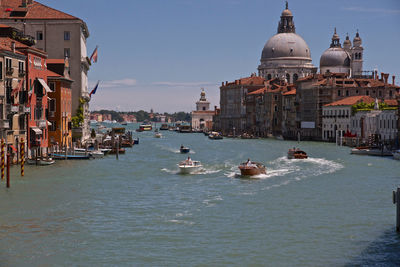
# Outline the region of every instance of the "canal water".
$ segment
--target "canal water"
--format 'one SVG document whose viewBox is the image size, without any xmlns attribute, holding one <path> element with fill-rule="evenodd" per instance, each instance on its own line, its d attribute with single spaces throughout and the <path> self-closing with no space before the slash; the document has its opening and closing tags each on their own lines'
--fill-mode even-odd
<svg viewBox="0 0 400 267">
<path fill-rule="evenodd" d="M 400 162 L 387 158 L 350 155 L 349 148 L 326 143 L 282 141 L 271 139 L 246 140 L 236 139 L 210 140 L 202 134 L 182 134 L 162 130 L 163 138 L 156 139 L 153 132 L 134 133 L 140 138 L 140 144 L 128 149 L 125 155 L 120 155 L 118 160 L 113 156 L 87 161 L 59 161 L 55 165 L 42 167 L 27 166 L 24 177 L 20 177 L 18 168 L 12 168 L 11 188 L 6 190 L 4 181 L 0 182 L 0 266 L 227 266 L 347 266 L 362 265 L 385 266 L 400 265 L 400 237 L 394 232 L 395 220 L 395 207 L 392 203 L 392 192 L 400 183 Z M 202 162 L 205 168 L 194 175 L 180 175 L 176 164 L 186 157 L 178 152 L 181 144 L 191 147 L 191 158 Z M 248 159 L 265 163 L 268 173 L 253 179 L 241 179 L 236 165 Z M 286 160 L 287 149 L 297 146 L 309 153 L 310 158 L 306 160 Z"/>
</svg>

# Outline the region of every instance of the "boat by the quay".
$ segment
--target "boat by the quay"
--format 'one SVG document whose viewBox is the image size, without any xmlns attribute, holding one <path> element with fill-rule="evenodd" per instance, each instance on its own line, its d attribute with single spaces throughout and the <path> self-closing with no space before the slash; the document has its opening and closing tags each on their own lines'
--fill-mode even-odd
<svg viewBox="0 0 400 267">
<path fill-rule="evenodd" d="M 195 161 L 190 159 L 190 157 L 187 159 L 178 163 L 178 165 L 181 174 L 188 174 L 193 173 L 200 170 L 203 166 L 200 161 Z"/>
<path fill-rule="evenodd" d="M 189 125 L 180 125 L 179 130 L 180 133 L 188 133 L 192 132 L 191 126 Z"/>
<path fill-rule="evenodd" d="M 287 158 L 290 159 L 307 159 L 308 157 L 307 153 L 302 150 L 301 150 L 298 148 L 293 148 L 288 150 Z"/>
<path fill-rule="evenodd" d="M 169 128 L 168 124 L 164 123 L 163 123 L 160 128 L 160 130 L 168 130 Z"/>
<path fill-rule="evenodd" d="M 397 160 L 400 160 L 400 150 L 397 150 L 393 152 L 393 158 Z"/>
<path fill-rule="evenodd" d="M 381 148 L 375 147 L 357 147 L 352 149 L 351 150 L 351 154 L 361 155 L 380 156 L 392 156 L 393 154 L 392 152 L 385 147 Z"/>
<path fill-rule="evenodd" d="M 262 174 L 266 174 L 266 169 L 264 165 L 258 162 L 253 162 L 249 160 L 246 162 L 241 163 L 238 167 L 241 172 L 241 175 L 244 176 L 253 176 Z"/>
<path fill-rule="evenodd" d="M 223 139 L 223 137 L 220 133 L 216 132 L 210 132 L 208 136 L 208 138 L 214 140 L 218 140 Z"/>
<path fill-rule="evenodd" d="M 104 157 L 104 152 L 103 152 L 100 150 L 87 150 L 83 148 L 75 148 L 74 151 L 74 155 L 88 155 L 93 157 L 94 158 L 100 158 Z"/>
<path fill-rule="evenodd" d="M 36 165 L 45 166 L 54 164 L 55 162 L 56 161 L 51 158 L 46 158 L 40 157 L 42 158 L 33 159 L 35 158 L 28 158 L 27 160 L 27 164 L 32 165 Z"/>
<path fill-rule="evenodd" d="M 50 153 L 51 157 L 57 160 L 87 160 L 91 158 L 91 156 L 89 155 L 74 155 L 68 154 L 54 153 Z"/>
</svg>

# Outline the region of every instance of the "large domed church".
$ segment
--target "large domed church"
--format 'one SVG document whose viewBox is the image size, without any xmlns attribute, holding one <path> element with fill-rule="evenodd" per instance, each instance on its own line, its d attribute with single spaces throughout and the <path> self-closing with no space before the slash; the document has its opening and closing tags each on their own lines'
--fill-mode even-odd
<svg viewBox="0 0 400 267">
<path fill-rule="evenodd" d="M 278 26 L 277 33 L 268 40 L 263 48 L 260 63 L 258 69 L 259 75 L 267 80 L 275 78 L 285 79 L 289 83 L 293 83 L 298 79 L 317 72 L 317 68 L 312 63 L 311 52 L 306 42 L 300 35 L 296 34 L 296 31 L 292 13 L 288 8 L 288 3 L 286 0 L 286 8 L 282 12 Z M 327 72 L 336 73 L 344 73 L 353 77 L 362 76 L 363 58 L 363 52 L 362 41 L 358 32 L 353 40 L 353 46 L 348 35 L 343 43 L 343 47 L 341 46 L 340 39 L 335 29 L 330 47 L 320 56 L 320 73 L 323 74 Z"/>
<path fill-rule="evenodd" d="M 302 37 L 296 33 L 292 12 L 288 8 L 288 4 L 286 1 L 286 9 L 282 12 L 280 21 L 278 27 L 277 34 L 273 36 L 268 40 L 263 49 L 261 59 L 261 63 L 258 68 L 259 76 L 263 77 L 268 80 L 275 78 L 282 78 L 287 80 L 287 82 L 291 83 L 295 82 L 298 78 L 304 77 L 312 73 L 316 73 L 317 69 L 312 63 L 311 54 L 309 47 Z"/>
</svg>

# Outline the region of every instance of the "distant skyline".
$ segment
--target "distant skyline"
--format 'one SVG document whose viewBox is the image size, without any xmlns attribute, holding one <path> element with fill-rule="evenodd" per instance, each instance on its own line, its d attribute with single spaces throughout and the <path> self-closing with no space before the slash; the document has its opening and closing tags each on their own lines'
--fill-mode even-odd
<svg viewBox="0 0 400 267">
<path fill-rule="evenodd" d="M 281 13 L 285 7 L 285 1 L 245 0 L 158 0 L 138 1 L 120 0 L 114 3 L 109 1 L 79 0 L 61 1 L 39 0 L 39 2 L 78 17 L 87 22 L 90 34 L 87 43 L 89 57 L 96 45 L 100 46 L 98 63 L 92 64 L 89 74 L 89 92 L 99 79 L 99 88 L 90 103 L 90 110 L 109 109 L 124 111 L 151 110 L 158 112 L 192 111 L 203 87 L 212 106 L 219 105 L 219 87 L 222 81 L 232 81 L 257 71 L 262 50 L 265 44 L 276 32 Z M 310 48 L 314 66 L 318 67 L 321 54 L 329 47 L 335 26 L 343 44 L 347 32 L 352 41 L 358 28 L 363 43 L 364 51 L 364 70 L 378 69 L 378 73 L 385 72 L 396 76 L 396 84 L 400 84 L 400 54 L 399 50 L 400 36 L 400 1 L 394 0 L 375 1 L 369 0 L 341 0 L 335 1 L 291 0 L 288 7 L 293 13 L 297 34 L 301 35 Z"/>
</svg>

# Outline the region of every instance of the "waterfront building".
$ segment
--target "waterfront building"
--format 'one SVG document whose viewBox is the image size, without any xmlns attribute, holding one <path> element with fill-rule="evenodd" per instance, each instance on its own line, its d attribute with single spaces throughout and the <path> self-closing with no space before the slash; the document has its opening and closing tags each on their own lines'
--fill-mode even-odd
<svg viewBox="0 0 400 267">
<path fill-rule="evenodd" d="M 49 127 L 49 146 L 53 145 L 70 148 L 72 144 L 72 125 L 71 121 L 72 113 L 72 96 L 71 87 L 73 82 L 69 76 L 69 68 L 68 57 L 64 60 L 60 59 L 48 59 L 47 64 L 48 68 L 47 73 L 48 85 L 52 91 L 48 93 L 49 101 L 48 110 L 48 118 L 50 122 Z"/>
<path fill-rule="evenodd" d="M 213 119 L 213 115 L 215 114 L 215 111 L 210 110 L 210 103 L 206 98 L 206 94 L 204 90 L 205 89 L 202 89 L 199 101 L 196 102 L 196 110 L 191 112 L 192 122 L 192 129 L 195 130 L 211 130 L 213 127 L 212 123 Z"/>
<path fill-rule="evenodd" d="M 26 55 L 26 75 L 27 87 L 29 87 L 28 100 L 30 111 L 28 118 L 28 128 L 27 132 L 28 146 L 28 156 L 32 155 L 33 150 L 40 154 L 39 155 L 47 153 L 48 143 L 48 129 L 49 121 L 47 120 L 48 112 L 48 94 L 51 90 L 47 83 L 47 64 L 46 66 L 47 55 L 44 51 L 28 46 L 24 45 L 15 47 L 20 51 Z"/>
<path fill-rule="evenodd" d="M 280 21 L 278 27 L 277 34 L 271 37 L 266 43 L 263 49 L 260 61 L 261 63 L 258 67 L 258 71 L 259 75 L 267 80 L 274 78 L 286 79 L 288 83 L 294 83 L 299 78 L 301 78 L 313 73 L 316 73 L 317 69 L 312 63 L 311 54 L 310 50 L 306 42 L 300 35 L 296 34 L 295 26 L 292 13 L 288 8 L 288 4 L 286 1 L 286 9 L 282 12 Z"/>
<path fill-rule="evenodd" d="M 385 142 L 393 141 L 398 138 L 398 132 L 397 125 L 398 119 L 397 108 L 398 104 L 396 100 L 384 100 L 389 105 L 389 109 L 379 109 L 378 101 L 377 99 L 373 110 L 361 110 L 356 112 L 351 118 L 351 123 L 350 121 L 351 128 L 351 132 L 355 134 L 360 138 L 360 142 L 367 143 L 372 139 Z"/>
<path fill-rule="evenodd" d="M 90 137 L 89 124 L 89 105 L 88 80 L 87 75 L 90 65 L 90 61 L 87 55 L 86 41 L 89 36 L 88 28 L 85 22 L 81 19 L 44 5 L 36 1 L 28 0 L 4 0 L 0 2 L 0 22 L 19 29 L 24 33 L 35 37 L 36 41 L 35 47 L 46 52 L 50 58 L 59 59 L 69 58 L 69 62 L 71 67 L 70 72 L 71 79 L 75 81 L 72 85 L 72 112 L 75 116 L 79 106 L 82 105 L 84 119 L 79 128 L 74 129 L 74 137 L 83 139 L 84 140 Z M 83 103 L 80 99 L 84 99 Z"/>
<path fill-rule="evenodd" d="M 16 48 L 26 45 L 16 40 L 23 37 L 20 32 L 6 25 L 0 25 L 0 112 L 0 130 L 1 138 L 5 139 L 7 147 L 13 146 L 13 151 L 19 151 L 19 143 L 22 137 L 26 142 L 27 117 L 29 114 L 29 110 L 26 106 L 28 102 L 25 76 L 26 74 L 26 55 Z M 34 40 L 27 37 L 25 43 L 28 44 Z"/>
<path fill-rule="evenodd" d="M 323 136 L 322 127 L 322 107 L 327 104 L 337 101 L 350 96 L 356 96 L 365 95 L 380 99 L 395 99 L 396 95 L 400 88 L 399 86 L 395 85 L 395 79 L 394 75 L 391 85 L 388 81 L 389 74 L 382 73 L 380 79 L 377 74 L 370 78 L 359 78 L 349 77 L 344 73 L 325 73 L 311 75 L 298 80 L 296 84 L 297 94 L 296 100 L 299 104 L 299 106 L 296 118 L 300 134 L 303 139 L 314 139 L 319 140 Z"/>
<path fill-rule="evenodd" d="M 293 85 L 289 90 L 283 93 L 282 96 L 282 136 L 286 139 L 296 139 L 297 137 L 298 126 L 296 123 L 296 119 L 297 109 L 299 105 L 299 104 L 296 100 L 296 89 Z"/>
<path fill-rule="evenodd" d="M 256 90 L 264 87 L 264 83 L 265 79 L 254 74 L 249 77 L 243 78 L 238 79 L 233 82 L 223 82 L 220 88 L 220 110 L 219 121 L 220 127 L 218 130 L 222 131 L 225 134 L 230 134 L 235 135 L 250 130 L 251 125 L 247 125 L 246 110 L 245 98 L 247 94 Z"/>
</svg>

